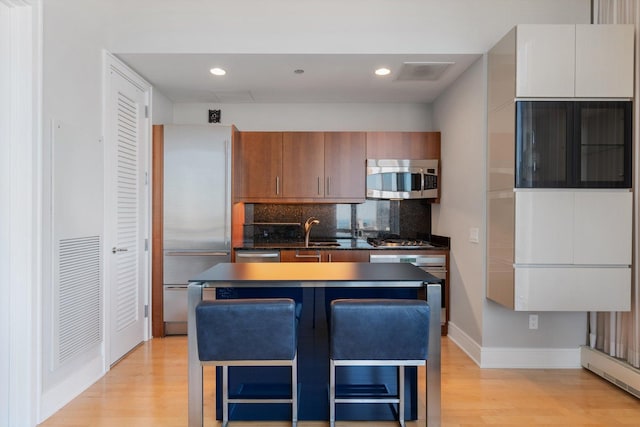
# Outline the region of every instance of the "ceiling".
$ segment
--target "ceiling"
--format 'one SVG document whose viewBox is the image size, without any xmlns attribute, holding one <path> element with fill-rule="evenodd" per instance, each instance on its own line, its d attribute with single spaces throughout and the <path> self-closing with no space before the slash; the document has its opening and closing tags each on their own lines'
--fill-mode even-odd
<svg viewBox="0 0 640 427">
<path fill-rule="evenodd" d="M 117 56 L 145 78 L 159 91 L 175 103 L 197 102 L 212 103 L 430 103 L 478 58 L 478 54 L 241 54 L 121 54 Z M 212 75 L 208 70 L 214 67 L 226 69 L 226 75 L 220 77 Z M 380 67 L 390 68 L 391 72 L 388 76 L 376 76 L 373 71 Z M 296 74 L 294 70 L 305 70 Z"/>
</svg>

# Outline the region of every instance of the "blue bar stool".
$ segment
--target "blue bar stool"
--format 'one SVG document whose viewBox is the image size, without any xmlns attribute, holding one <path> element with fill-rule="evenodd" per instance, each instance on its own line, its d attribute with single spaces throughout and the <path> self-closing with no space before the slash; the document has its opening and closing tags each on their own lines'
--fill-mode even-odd
<svg viewBox="0 0 640 427">
<path fill-rule="evenodd" d="M 428 353 L 429 323 L 429 307 L 427 302 L 422 300 L 386 299 L 338 299 L 331 302 L 330 363 L 330 426 L 335 427 L 336 403 L 373 403 L 398 404 L 397 416 L 400 426 L 405 427 L 404 366 L 424 366 Z M 397 396 L 348 397 L 336 396 L 336 366 L 398 366 L 397 380 L 398 390 Z"/>
<path fill-rule="evenodd" d="M 276 299 L 239 299 L 204 301 L 196 307 L 196 322 L 198 345 L 198 353 L 201 364 L 222 366 L 222 392 L 223 414 L 222 427 L 227 427 L 229 419 L 229 405 L 235 403 L 291 403 L 292 427 L 297 425 L 298 398 L 297 385 L 297 330 L 296 307 L 294 300 L 286 298 Z M 228 366 L 291 366 L 291 398 L 285 399 L 259 398 L 229 398 Z"/>
</svg>

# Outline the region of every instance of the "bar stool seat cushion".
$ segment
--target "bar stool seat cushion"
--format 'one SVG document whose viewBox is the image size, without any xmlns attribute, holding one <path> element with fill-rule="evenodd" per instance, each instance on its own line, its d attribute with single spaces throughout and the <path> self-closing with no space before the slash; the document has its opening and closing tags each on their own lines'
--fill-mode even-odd
<svg viewBox="0 0 640 427">
<path fill-rule="evenodd" d="M 296 304 L 292 299 L 284 298 L 272 299 L 251 299 L 203 301 L 196 308 L 196 318 L 199 359 L 203 361 L 273 360 L 293 360 L 296 354 L 297 334 Z"/>
<path fill-rule="evenodd" d="M 379 299 L 344 299 L 331 301 L 331 336 L 330 357 L 335 360 L 426 360 L 428 353 L 429 307 L 427 302 L 422 300 Z"/>
</svg>

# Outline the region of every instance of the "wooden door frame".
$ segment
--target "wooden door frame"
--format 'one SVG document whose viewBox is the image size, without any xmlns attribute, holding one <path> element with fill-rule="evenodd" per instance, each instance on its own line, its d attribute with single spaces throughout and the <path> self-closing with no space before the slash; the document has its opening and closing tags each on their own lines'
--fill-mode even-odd
<svg viewBox="0 0 640 427">
<path fill-rule="evenodd" d="M 163 197 L 164 189 L 164 125 L 153 125 L 152 134 L 152 246 L 152 277 L 151 306 L 152 318 L 152 337 L 161 337 L 165 336 L 163 312 L 163 212 L 164 199 Z"/>
</svg>

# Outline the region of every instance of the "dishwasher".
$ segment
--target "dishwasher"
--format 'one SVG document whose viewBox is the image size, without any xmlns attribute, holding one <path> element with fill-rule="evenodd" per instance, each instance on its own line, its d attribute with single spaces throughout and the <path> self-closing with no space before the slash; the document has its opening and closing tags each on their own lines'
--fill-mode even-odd
<svg viewBox="0 0 640 427">
<path fill-rule="evenodd" d="M 250 298 L 279 297 L 284 297 L 281 289 L 275 289 L 277 290 L 262 288 L 216 288 L 216 299 Z M 280 262 L 280 250 L 242 249 L 235 249 L 235 263 L 276 263 Z"/>
<path fill-rule="evenodd" d="M 239 249 L 235 251 L 235 263 L 259 263 L 276 262 L 280 262 L 280 250 L 257 250 Z"/>
<path fill-rule="evenodd" d="M 297 316 L 299 318 L 302 308 L 303 296 L 304 292 L 302 288 L 296 287 L 291 288 L 287 287 L 259 287 L 255 288 L 216 288 L 216 299 L 223 299 L 248 298 L 292 298 L 296 303 Z M 278 263 L 281 259 L 279 249 L 235 249 L 235 263 Z M 309 287 L 305 291 L 312 291 Z"/>
</svg>

